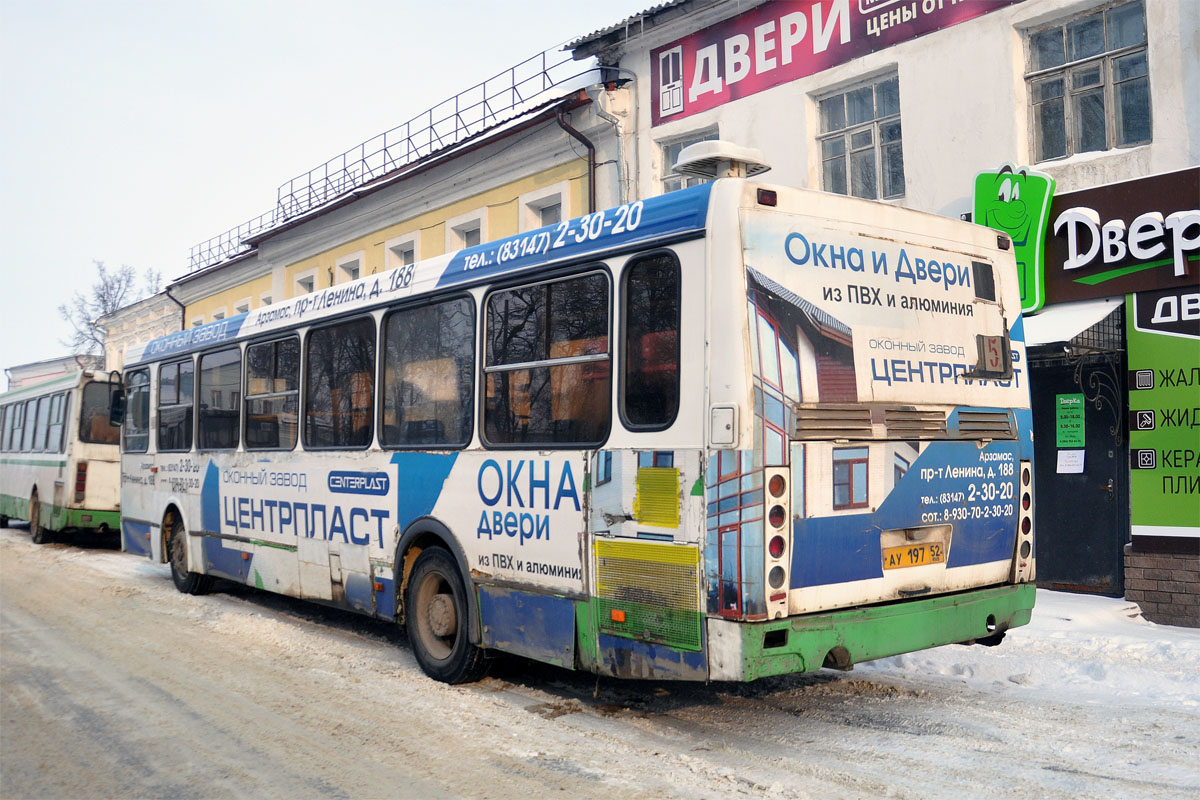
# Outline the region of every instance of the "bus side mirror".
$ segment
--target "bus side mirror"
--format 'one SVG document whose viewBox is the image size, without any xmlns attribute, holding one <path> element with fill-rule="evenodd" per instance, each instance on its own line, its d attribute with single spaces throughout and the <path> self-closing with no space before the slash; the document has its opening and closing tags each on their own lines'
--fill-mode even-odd
<svg viewBox="0 0 1200 800">
<path fill-rule="evenodd" d="M 110 404 L 109 425 L 116 427 L 121 426 L 125 417 L 126 409 L 126 398 L 123 390 L 119 387 L 112 390 L 110 398 Z"/>
</svg>

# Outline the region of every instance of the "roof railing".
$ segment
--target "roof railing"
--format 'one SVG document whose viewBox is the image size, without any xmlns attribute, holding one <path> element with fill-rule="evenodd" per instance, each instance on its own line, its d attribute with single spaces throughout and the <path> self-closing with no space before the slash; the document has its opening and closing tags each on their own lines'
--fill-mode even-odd
<svg viewBox="0 0 1200 800">
<path fill-rule="evenodd" d="M 596 70 L 596 60 L 575 61 L 569 52 L 556 47 L 534 56 L 462 92 L 398 126 L 372 138 L 279 186 L 276 209 L 190 248 L 189 273 L 219 263 L 250 249 L 245 240 L 386 175 L 515 117 L 527 109 L 545 92 Z"/>
</svg>

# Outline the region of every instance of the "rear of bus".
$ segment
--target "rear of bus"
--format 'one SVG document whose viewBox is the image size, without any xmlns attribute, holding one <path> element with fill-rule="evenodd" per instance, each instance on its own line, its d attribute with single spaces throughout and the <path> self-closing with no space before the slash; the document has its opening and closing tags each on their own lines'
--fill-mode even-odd
<svg viewBox="0 0 1200 800">
<path fill-rule="evenodd" d="M 720 181 L 713 187 L 709 318 L 710 454 L 706 479 L 707 521 L 705 562 L 711 679 L 739 680 L 833 667 L 954 642 L 998 643 L 1008 628 L 1028 623 L 1033 603 L 1032 445 L 1023 331 L 1014 258 L 1007 237 L 980 226 L 879 203 L 741 181 Z M 721 228 L 737 206 L 738 229 Z"/>
</svg>

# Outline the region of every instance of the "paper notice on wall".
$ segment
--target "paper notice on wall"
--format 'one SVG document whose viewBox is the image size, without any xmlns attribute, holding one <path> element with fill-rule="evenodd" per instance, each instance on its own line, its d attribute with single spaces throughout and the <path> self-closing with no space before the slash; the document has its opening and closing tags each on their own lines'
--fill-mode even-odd
<svg viewBox="0 0 1200 800">
<path fill-rule="evenodd" d="M 1062 474 L 1081 474 L 1084 470 L 1084 455 L 1085 451 L 1082 449 L 1066 450 L 1061 449 L 1057 451 L 1057 473 Z"/>
</svg>

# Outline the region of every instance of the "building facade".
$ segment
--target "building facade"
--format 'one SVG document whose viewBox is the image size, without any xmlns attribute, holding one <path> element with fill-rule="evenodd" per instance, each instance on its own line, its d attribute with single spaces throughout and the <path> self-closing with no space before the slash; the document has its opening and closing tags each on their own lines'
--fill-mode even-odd
<svg viewBox="0 0 1200 800">
<path fill-rule="evenodd" d="M 1018 246 L 1029 360 L 1020 370 L 1032 391 L 1037 446 L 1039 581 L 1047 587 L 1129 595 L 1151 620 L 1200 626 L 1200 188 L 1200 5 L 1189 0 L 781 0 L 765 3 L 686 0 L 667 3 L 572 43 L 575 54 L 617 67 L 637 93 L 636 125 L 630 136 L 642 196 L 670 190 L 685 181 L 670 166 L 686 144 L 717 137 L 761 150 L 776 182 L 859 196 L 985 223 L 1011 233 Z"/>
</svg>

